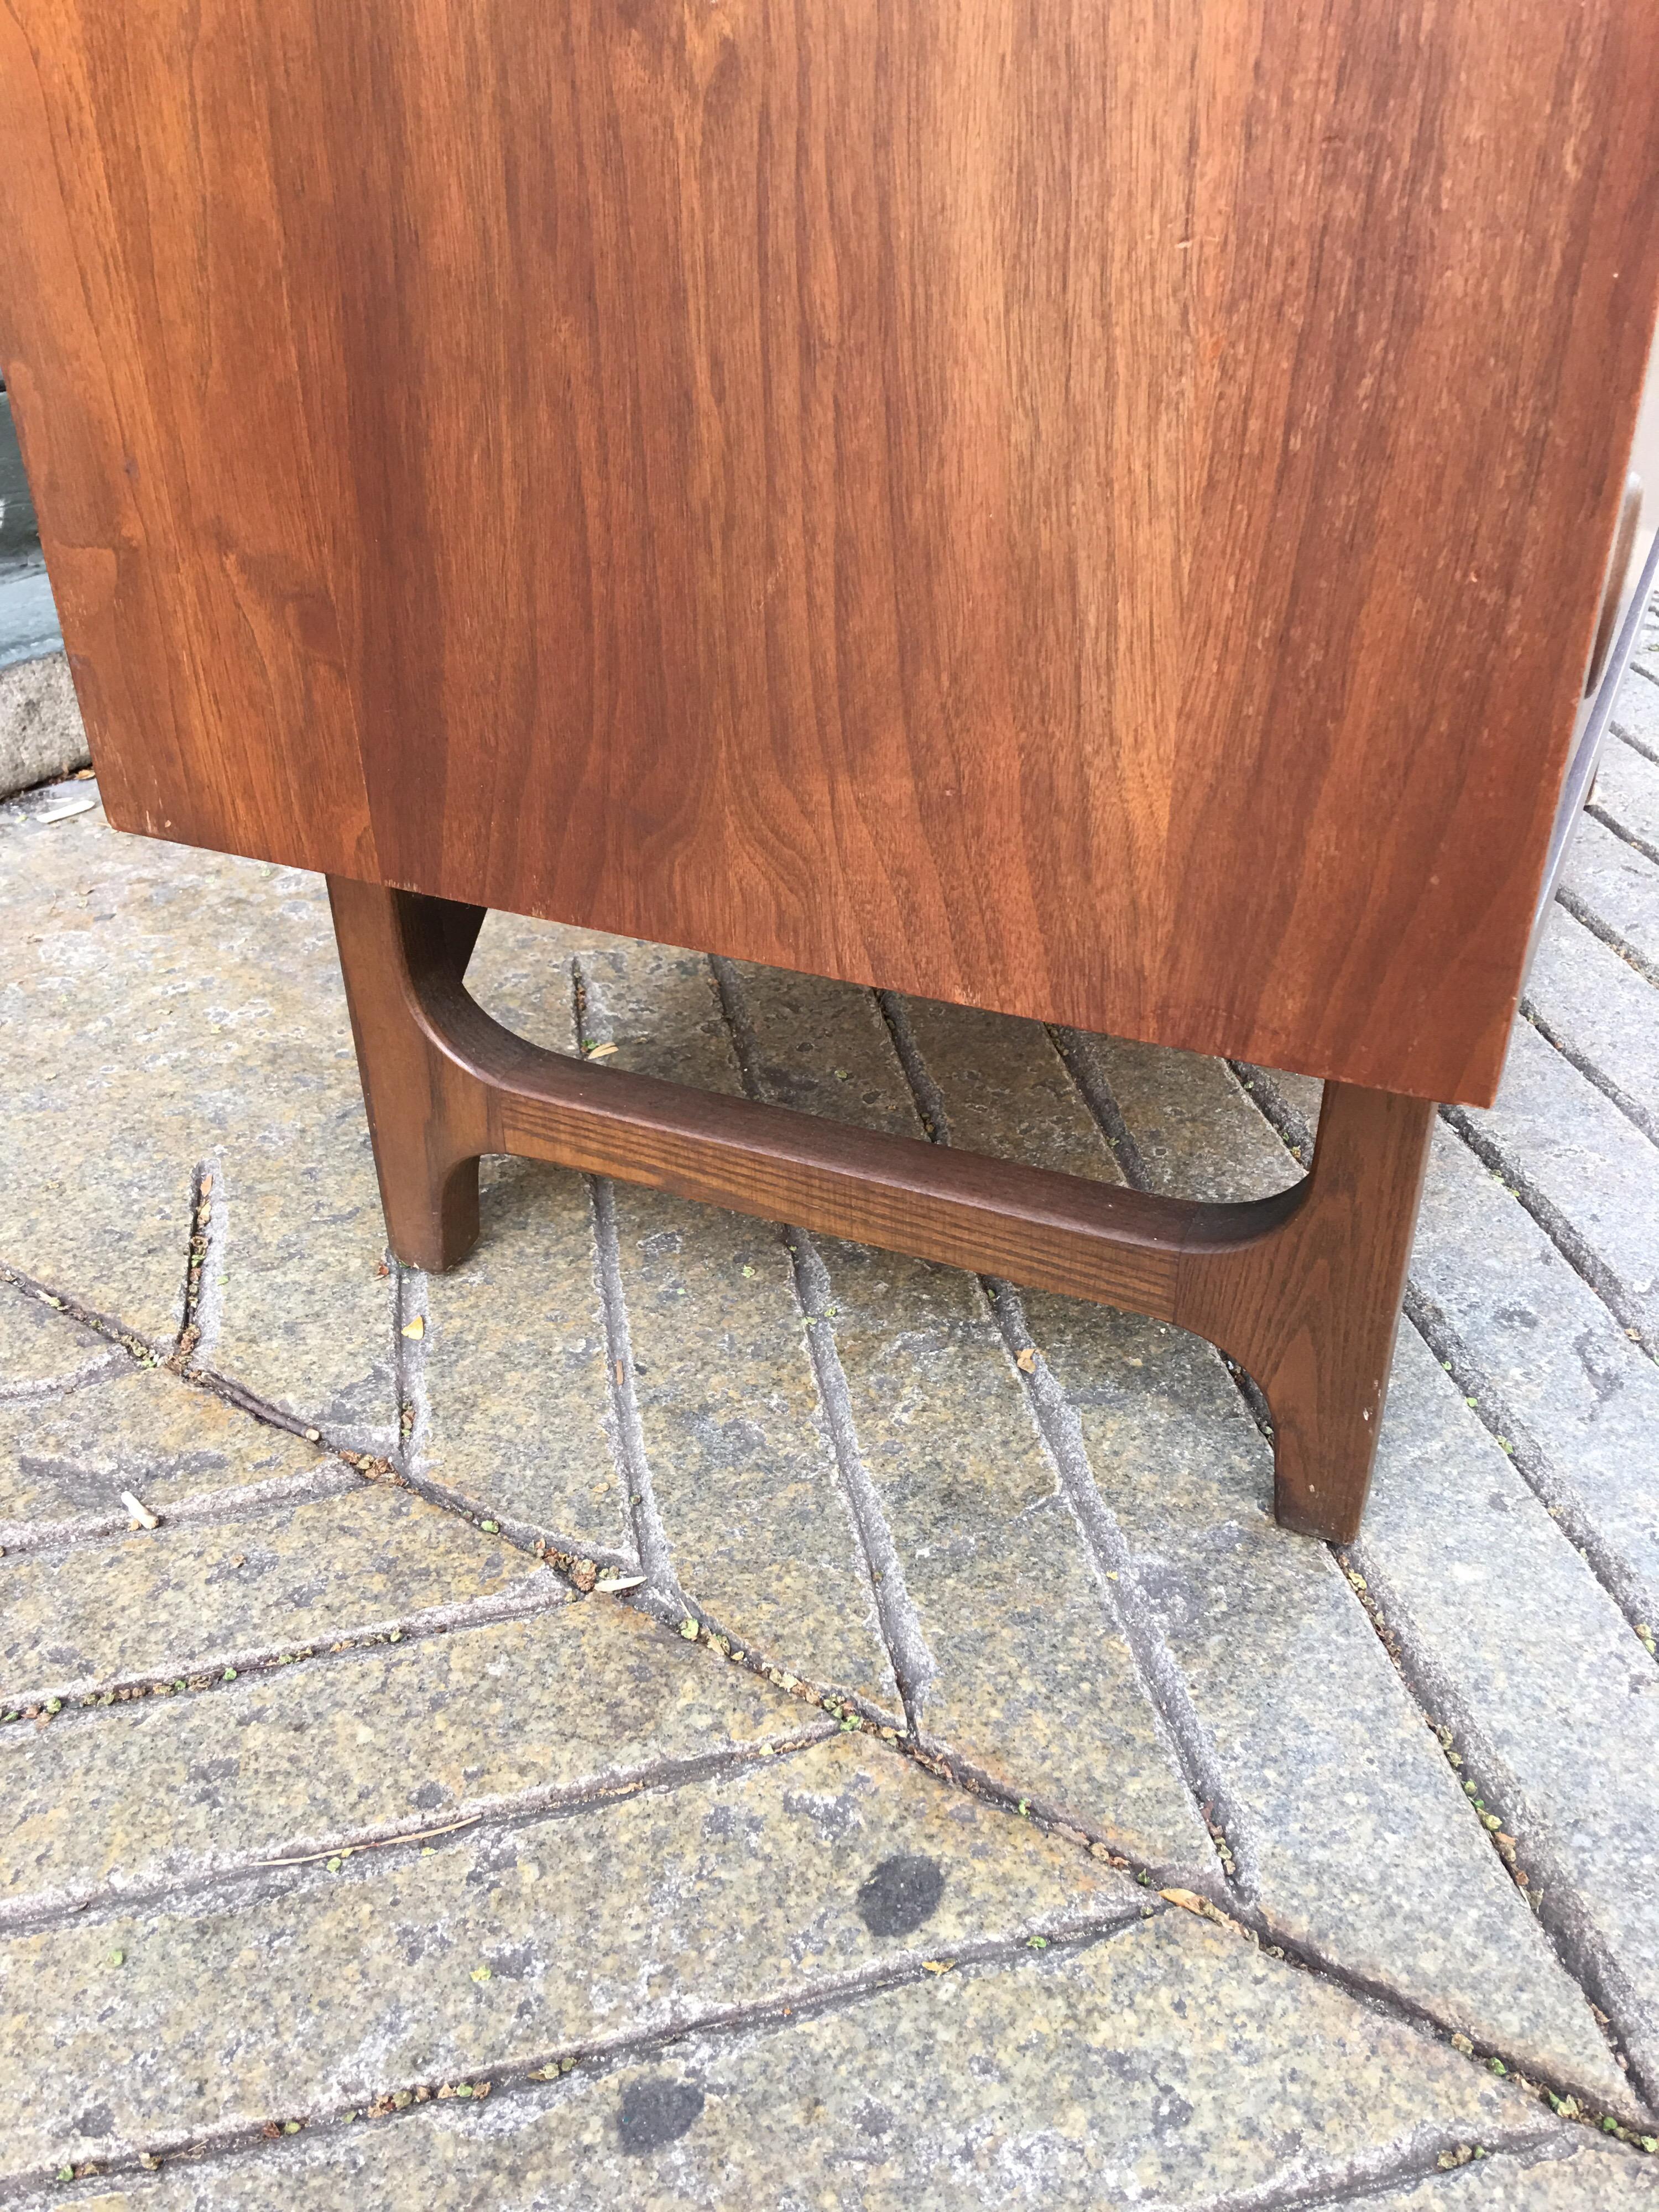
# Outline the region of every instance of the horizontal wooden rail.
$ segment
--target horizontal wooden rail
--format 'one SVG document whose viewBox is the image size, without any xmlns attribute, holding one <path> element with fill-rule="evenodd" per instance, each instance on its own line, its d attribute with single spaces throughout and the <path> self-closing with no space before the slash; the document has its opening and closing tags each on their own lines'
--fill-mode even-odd
<svg viewBox="0 0 1659 2212">
<path fill-rule="evenodd" d="M 330 884 L 392 1246 L 407 1263 L 441 1269 L 461 1259 L 478 1235 L 477 1161 L 486 1151 L 517 1154 L 659 1188 L 693 1200 L 1139 1312 L 1207 1335 L 1251 1371 L 1274 1407 L 1279 1517 L 1328 1536 L 1352 1533 L 1369 1476 L 1433 1109 L 1427 1102 L 1341 1085 L 1328 1086 L 1312 1172 L 1283 1193 L 1234 1205 L 1183 1200 L 871 1131 L 602 1066 L 534 1046 L 495 1022 L 466 992 L 463 975 L 483 912 L 334 878 Z"/>
</svg>

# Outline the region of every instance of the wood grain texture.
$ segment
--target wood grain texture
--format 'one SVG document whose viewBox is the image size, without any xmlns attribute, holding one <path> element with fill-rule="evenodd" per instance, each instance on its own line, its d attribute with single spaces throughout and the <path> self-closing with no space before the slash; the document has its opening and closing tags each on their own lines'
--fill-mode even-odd
<svg viewBox="0 0 1659 2212">
<path fill-rule="evenodd" d="M 1312 1170 L 1300 1183 L 1265 1199 L 1231 1205 L 1184 1200 L 873 1132 L 787 1109 L 606 1068 L 534 1046 L 503 1028 L 470 997 L 463 980 L 482 910 L 334 878 L 330 894 L 392 1249 L 406 1264 L 441 1271 L 463 1261 L 479 1236 L 478 1163 L 484 1152 L 538 1158 L 592 1174 L 610 1175 L 767 1218 L 1144 1313 L 1210 1337 L 1249 1370 L 1265 1391 L 1275 1420 L 1276 1510 L 1284 1524 L 1337 1541 L 1357 1532 L 1376 1444 L 1408 1255 L 1436 1113 L 1432 1103 L 1334 1083 L 1326 1091 Z"/>
<path fill-rule="evenodd" d="M 118 824 L 440 895 L 1424 1095 L 1484 1103 L 1496 1085 L 1615 516 L 1659 274 L 1659 10 L 1638 0 L 5 0 L 0 6 L 0 339 L 95 757 Z"/>
</svg>

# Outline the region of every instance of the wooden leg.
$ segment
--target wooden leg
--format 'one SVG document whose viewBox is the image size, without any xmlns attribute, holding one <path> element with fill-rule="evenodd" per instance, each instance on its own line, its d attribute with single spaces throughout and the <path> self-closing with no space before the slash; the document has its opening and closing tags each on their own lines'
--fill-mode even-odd
<svg viewBox="0 0 1659 2212">
<path fill-rule="evenodd" d="M 1255 1378 L 1268 1400 L 1274 1426 L 1277 1519 L 1284 1525 L 1335 1542 L 1357 1534 L 1369 1486 L 1435 1115 L 1433 1103 L 1331 1082 L 1326 1087 L 1312 1169 L 1287 1219 L 1252 1248 L 1211 1258 L 1189 1249 L 1191 1275 L 1175 1319 L 1222 1346 Z"/>
<path fill-rule="evenodd" d="M 477 1158 L 484 1147 L 483 1097 L 476 1077 L 456 1063 L 436 1030 L 446 988 L 463 998 L 465 969 L 486 910 L 408 896 L 341 878 L 329 878 L 330 896 L 390 1245 L 401 1261 L 437 1273 L 454 1266 L 471 1249 L 479 1232 Z"/>
<path fill-rule="evenodd" d="M 465 991 L 464 971 L 483 917 L 480 909 L 331 878 L 330 890 L 392 1248 L 405 1262 L 439 1271 L 463 1259 L 478 1235 L 477 1160 L 486 1151 L 536 1158 L 1161 1318 L 1210 1338 L 1250 1372 L 1266 1394 L 1275 1424 L 1276 1514 L 1283 1524 L 1332 1541 L 1357 1531 L 1370 1478 L 1435 1109 L 1431 1103 L 1340 1084 L 1328 1085 L 1312 1170 L 1288 1192 L 1237 1205 L 1180 1200 L 842 1126 L 794 1111 L 605 1068 L 531 1045 L 496 1024 Z"/>
</svg>

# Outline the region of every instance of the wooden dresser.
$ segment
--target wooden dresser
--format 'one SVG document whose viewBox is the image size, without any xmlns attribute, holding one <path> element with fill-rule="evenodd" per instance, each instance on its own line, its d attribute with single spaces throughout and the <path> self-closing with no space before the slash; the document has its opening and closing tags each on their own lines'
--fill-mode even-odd
<svg viewBox="0 0 1659 2212">
<path fill-rule="evenodd" d="M 1215 1338 L 1257 1376 L 1276 1415 L 1280 1517 L 1328 1536 L 1355 1526 L 1369 1470 L 1434 1100 L 1487 1103 L 1498 1080 L 1604 592 L 1659 272 L 1659 12 L 1649 0 L 13 0 L 0 17 L 0 345 L 103 793 L 118 827 L 326 872 L 332 890 L 394 1249 L 442 1267 L 477 1234 L 476 1157 L 518 1149 L 1163 1315 Z M 1297 1191 L 1247 1207 L 1190 1206 L 853 1132 L 539 1054 L 490 1023 L 464 991 L 465 957 L 484 908 L 499 907 L 1330 1078 L 1316 1166 Z"/>
</svg>

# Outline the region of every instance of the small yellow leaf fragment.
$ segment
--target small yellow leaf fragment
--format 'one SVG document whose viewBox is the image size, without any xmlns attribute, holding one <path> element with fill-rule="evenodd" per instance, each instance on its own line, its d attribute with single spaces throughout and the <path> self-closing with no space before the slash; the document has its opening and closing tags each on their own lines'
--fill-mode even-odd
<svg viewBox="0 0 1659 2212">
<path fill-rule="evenodd" d="M 1021 1371 L 1029 1374 L 1036 1370 L 1037 1355 L 1034 1347 L 1026 1346 L 1018 1352 L 1016 1358 L 1016 1364 Z"/>
<path fill-rule="evenodd" d="M 605 1042 L 589 1048 L 586 1056 L 591 1060 L 599 1060 L 612 1055 L 618 1050 L 618 1047 L 615 1042 Z"/>
<path fill-rule="evenodd" d="M 923 1971 L 933 1975 L 942 1975 L 947 1973 L 952 1970 L 956 1962 L 952 1960 L 931 1960 L 923 1961 Z"/>
<path fill-rule="evenodd" d="M 417 1340 L 423 1338 L 425 1332 L 425 1319 L 423 1316 L 417 1315 L 402 1328 L 401 1334 L 404 1338 Z"/>
<path fill-rule="evenodd" d="M 688 1616 L 681 1621 L 679 1632 L 682 1637 L 689 1640 L 696 1640 L 699 1634 L 699 1626 L 696 1620 Z"/>
</svg>

